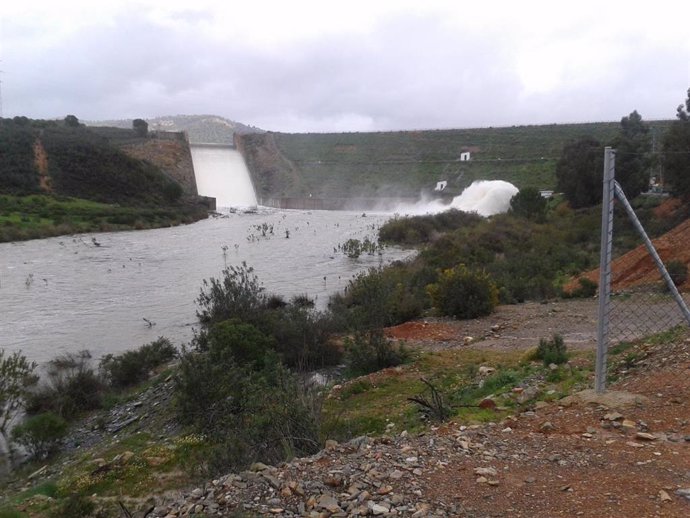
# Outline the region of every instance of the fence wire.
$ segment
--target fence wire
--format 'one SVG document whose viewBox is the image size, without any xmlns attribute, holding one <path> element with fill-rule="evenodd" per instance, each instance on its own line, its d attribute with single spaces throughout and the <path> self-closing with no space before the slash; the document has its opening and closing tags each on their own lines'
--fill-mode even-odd
<svg viewBox="0 0 690 518">
<path fill-rule="evenodd" d="M 604 176 L 604 200 L 602 218 L 602 261 L 600 273 L 600 296 L 596 388 L 600 393 L 605 387 L 607 349 L 623 342 L 632 342 L 670 329 L 680 325 L 690 326 L 690 277 L 687 272 L 690 261 L 690 218 L 658 236 L 650 235 L 650 231 L 644 229 L 622 190 L 615 180 L 615 151 L 607 147 Z M 662 199 L 656 210 L 666 210 Z"/>
</svg>

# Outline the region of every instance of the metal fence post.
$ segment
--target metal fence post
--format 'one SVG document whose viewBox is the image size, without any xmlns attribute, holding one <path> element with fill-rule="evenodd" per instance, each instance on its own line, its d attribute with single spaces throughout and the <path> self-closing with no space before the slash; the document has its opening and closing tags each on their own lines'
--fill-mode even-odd
<svg viewBox="0 0 690 518">
<path fill-rule="evenodd" d="M 605 392 L 606 380 L 608 339 L 611 283 L 611 265 L 614 199 L 615 163 L 615 150 L 606 146 L 604 158 L 603 185 L 600 266 L 597 347 L 595 374 L 595 389 L 597 393 Z"/>
</svg>

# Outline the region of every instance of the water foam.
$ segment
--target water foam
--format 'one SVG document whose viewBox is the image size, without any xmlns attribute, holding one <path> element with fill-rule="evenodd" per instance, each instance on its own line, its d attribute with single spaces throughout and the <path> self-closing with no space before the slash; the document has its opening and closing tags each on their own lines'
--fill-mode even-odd
<svg viewBox="0 0 690 518">
<path fill-rule="evenodd" d="M 492 180 L 490 181 L 475 181 L 448 204 L 440 200 L 423 199 L 414 204 L 405 204 L 397 207 L 396 212 L 403 214 L 419 215 L 424 214 L 433 214 L 454 208 L 466 212 L 475 212 L 482 216 L 489 216 L 507 211 L 510 206 L 510 200 L 518 191 L 517 187 L 508 182 L 500 180 Z"/>
<path fill-rule="evenodd" d="M 216 198 L 217 207 L 251 207 L 256 206 L 257 200 L 248 169 L 240 152 L 230 147 L 196 146 L 191 146 L 191 150 L 198 190 L 199 194 Z"/>
</svg>

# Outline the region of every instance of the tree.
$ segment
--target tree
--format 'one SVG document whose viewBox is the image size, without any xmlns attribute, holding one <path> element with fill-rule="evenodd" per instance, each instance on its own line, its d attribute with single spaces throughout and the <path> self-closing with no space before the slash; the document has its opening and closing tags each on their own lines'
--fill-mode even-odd
<svg viewBox="0 0 690 518">
<path fill-rule="evenodd" d="M 133 120 L 132 126 L 137 135 L 141 137 L 146 137 L 148 133 L 148 123 L 142 119 L 138 118 Z"/>
<path fill-rule="evenodd" d="M 648 189 L 649 184 L 649 168 L 651 164 L 651 144 L 649 128 L 643 121 L 637 111 L 633 111 L 629 116 L 622 118 L 620 132 L 613 144 L 616 150 L 615 169 L 615 177 L 629 198 L 633 198 Z"/>
<path fill-rule="evenodd" d="M 7 356 L 4 350 L 0 350 L 0 435 L 7 440 L 7 434 L 13 419 L 18 411 L 24 403 L 28 387 L 37 382 L 37 377 L 32 374 L 37 365 L 35 362 L 30 362 L 19 351 Z"/>
<path fill-rule="evenodd" d="M 73 128 L 79 127 L 80 123 L 77 117 L 73 115 L 67 115 L 64 120 L 66 126 L 71 127 L 75 127 Z"/>
<path fill-rule="evenodd" d="M 690 199 L 690 87 L 687 93 L 688 97 L 684 105 L 678 105 L 676 119 L 671 125 L 664 137 L 662 146 L 663 154 L 662 163 L 665 175 L 665 180 L 669 185 L 673 194 L 682 198 Z"/>
<path fill-rule="evenodd" d="M 581 208 L 595 205 L 601 201 L 603 176 L 603 145 L 592 137 L 584 137 L 566 145 L 556 166 L 557 189 L 562 192 L 573 208 Z"/>
<path fill-rule="evenodd" d="M 510 212 L 518 216 L 537 221 L 543 221 L 546 213 L 547 201 L 535 187 L 526 187 L 513 196 L 510 201 Z"/>
</svg>

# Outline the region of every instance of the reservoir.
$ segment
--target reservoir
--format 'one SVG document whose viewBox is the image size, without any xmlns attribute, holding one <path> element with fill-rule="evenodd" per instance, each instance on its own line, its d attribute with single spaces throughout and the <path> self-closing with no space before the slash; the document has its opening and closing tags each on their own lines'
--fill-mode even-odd
<svg viewBox="0 0 690 518">
<path fill-rule="evenodd" d="M 252 266 L 267 292 L 289 297 L 299 294 L 308 294 L 317 301 L 317 307 L 324 308 L 329 295 L 344 288 L 353 276 L 370 267 L 408 257 L 412 252 L 388 247 L 383 254 L 350 259 L 335 249 L 349 239 L 376 238 L 379 226 L 391 215 L 325 211 L 282 211 L 259 208 L 255 213 L 228 213 L 189 225 L 170 228 L 127 232 L 86 234 L 12 243 L 0 243 L 0 347 L 9 352 L 20 350 L 31 360 L 45 362 L 60 354 L 88 349 L 96 359 L 105 354 L 123 352 L 165 335 L 177 345 L 191 340 L 196 322 L 196 300 L 204 279 L 221 276 L 224 267 L 245 263 Z"/>
</svg>

